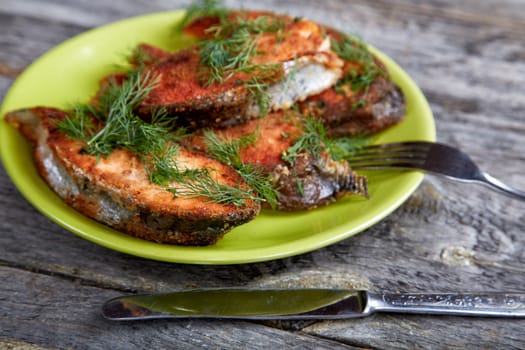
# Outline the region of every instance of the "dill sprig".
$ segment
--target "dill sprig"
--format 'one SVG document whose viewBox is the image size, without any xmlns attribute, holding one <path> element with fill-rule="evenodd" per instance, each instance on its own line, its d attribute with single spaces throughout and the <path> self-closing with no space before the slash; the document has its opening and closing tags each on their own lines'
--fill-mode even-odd
<svg viewBox="0 0 525 350">
<path fill-rule="evenodd" d="M 231 166 L 237 170 L 237 172 L 246 183 L 256 192 L 258 200 L 266 202 L 272 208 L 276 208 L 278 192 L 273 186 L 269 175 L 263 173 L 261 169 L 251 164 L 244 163 L 241 158 L 241 148 L 253 144 L 256 140 L 257 136 L 257 132 L 252 133 L 233 140 L 217 136 L 213 131 L 207 131 L 204 136 L 209 154 L 214 158 L 221 162 Z"/>
<path fill-rule="evenodd" d="M 355 153 L 359 149 L 366 146 L 372 142 L 372 138 L 359 135 L 350 137 L 330 138 L 327 134 L 325 127 L 321 120 L 310 116 L 304 116 L 302 119 L 304 132 L 282 156 L 282 159 L 292 165 L 293 165 L 296 157 L 302 153 L 310 153 L 315 159 L 319 159 L 323 151 L 327 152 L 333 160 L 337 161 L 345 159 L 350 159 Z"/>
<path fill-rule="evenodd" d="M 282 156 L 283 160 L 293 165 L 295 158 L 301 153 L 307 151 L 317 160 L 320 156 L 321 152 L 325 147 L 325 142 L 328 140 L 324 126 L 320 120 L 312 117 L 305 116 L 303 119 L 303 133 L 294 143 Z"/>
<path fill-rule="evenodd" d="M 240 207 L 245 206 L 247 200 L 255 201 L 260 199 L 250 191 L 239 186 L 235 187 L 220 183 L 213 177 L 210 169 L 188 169 L 180 173 L 181 178 L 179 183 L 182 186 L 176 187 L 168 187 L 167 189 L 173 192 L 175 196 L 196 197 L 207 197 L 211 201 L 216 203 L 231 204 Z"/>
<path fill-rule="evenodd" d="M 122 67 L 122 70 L 127 71 L 131 70 L 142 69 L 147 65 L 153 63 L 157 60 L 152 54 L 139 45 L 138 45 L 128 53 L 125 57 L 127 64 L 126 66 Z"/>
<path fill-rule="evenodd" d="M 221 18 L 220 23 L 207 29 L 210 38 L 204 39 L 200 42 L 198 51 L 202 68 L 200 74 L 205 85 L 216 83 L 220 84 L 235 77 L 252 94 L 260 110 L 261 116 L 267 113 L 269 106 L 269 97 L 266 91 L 271 82 L 275 80 L 282 68 L 280 64 L 274 63 L 253 63 L 253 58 L 264 53 L 257 50 L 257 39 L 264 33 L 271 33 L 283 31 L 284 23 L 281 19 L 266 16 L 262 16 L 252 19 L 247 19 L 240 16 L 234 19 Z M 244 73 L 244 77 L 240 79 L 238 73 Z"/>
<path fill-rule="evenodd" d="M 217 17 L 221 18 L 225 18 L 229 11 L 223 4 L 223 1 L 219 0 L 196 0 L 188 7 L 184 16 L 178 24 L 176 28 L 179 32 L 181 30 L 190 23 L 197 18 L 207 16 Z"/>
<path fill-rule="evenodd" d="M 345 75 L 336 85 L 336 91 L 340 92 L 344 92 L 344 86 L 350 86 L 353 91 L 366 91 L 370 85 L 374 82 L 378 75 L 384 74 L 384 72 L 376 63 L 374 57 L 370 52 L 365 42 L 354 36 L 350 35 L 346 35 L 340 40 L 332 40 L 331 45 L 332 50 L 340 57 L 346 61 L 358 63 L 355 67 L 349 70 Z"/>
<path fill-rule="evenodd" d="M 251 34 L 248 30 L 240 28 L 230 36 L 222 37 L 222 31 L 213 26 L 212 29 L 218 30 L 212 39 L 202 41 L 199 50 L 201 64 L 208 70 L 201 72 L 208 75 L 205 84 L 210 85 L 215 82 L 221 83 L 232 78 L 234 74 L 241 72 L 249 72 L 254 70 L 256 67 L 250 64 L 250 59 L 256 54 L 256 43 Z"/>
<path fill-rule="evenodd" d="M 171 133 L 170 129 L 174 119 L 168 116 L 164 110 L 160 109 L 151 115 L 151 122 L 147 122 L 136 115 L 134 111 L 142 99 L 146 97 L 155 85 L 157 80 L 146 74 L 142 77 L 142 70 L 135 70 L 130 73 L 125 81 L 121 85 L 114 81 L 110 81 L 99 96 L 95 104 L 80 104 L 75 106 L 72 117 L 58 124 L 60 129 L 72 137 L 85 143 L 84 151 L 89 154 L 99 156 L 108 156 L 115 148 L 122 148 L 138 154 L 147 154 L 157 152 L 162 149 L 167 141 L 174 141 L 176 133 Z M 93 116 L 98 122 L 93 122 Z"/>
<path fill-rule="evenodd" d="M 358 150 L 369 145 L 373 142 L 373 138 L 363 135 L 357 135 L 350 137 L 343 137 L 331 139 L 330 137 L 328 140 L 328 144 L 327 149 L 332 159 L 336 161 L 343 160 L 348 160 L 352 158 Z"/>
<path fill-rule="evenodd" d="M 207 197 L 211 201 L 216 203 L 233 204 L 238 207 L 245 205 L 245 200 L 255 200 L 257 199 L 249 190 L 220 183 L 212 177 L 212 170 L 206 168 L 188 169 L 190 168 L 181 169 L 176 161 L 176 157 L 179 146 L 174 144 L 166 148 L 164 152 L 151 154 L 144 156 L 144 158 L 150 180 L 150 182 L 160 185 L 178 197 L 182 196 L 187 197 Z"/>
<path fill-rule="evenodd" d="M 241 16 L 234 19 L 221 19 L 220 24 L 210 27 L 205 31 L 212 36 L 207 39 L 203 39 L 200 43 L 199 53 L 201 58 L 201 64 L 208 69 L 208 80 L 206 84 L 211 84 L 215 82 L 221 83 L 231 78 L 237 73 L 257 73 L 268 78 L 276 73 L 280 66 L 273 63 L 263 64 L 252 64 L 253 57 L 264 53 L 257 51 L 257 41 L 260 34 L 282 31 L 284 27 L 284 23 L 281 19 L 266 16 L 262 16 L 252 19 L 246 19 Z"/>
</svg>

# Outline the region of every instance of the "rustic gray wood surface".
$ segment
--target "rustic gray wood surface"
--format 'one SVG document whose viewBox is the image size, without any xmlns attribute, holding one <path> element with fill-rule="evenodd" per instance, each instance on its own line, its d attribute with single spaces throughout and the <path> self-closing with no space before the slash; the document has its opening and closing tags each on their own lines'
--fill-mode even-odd
<svg viewBox="0 0 525 350">
<path fill-rule="evenodd" d="M 126 323 L 112 323 L 101 318 L 100 306 L 106 299 L 125 293 L 160 291 L 198 287 L 260 286 L 361 287 L 377 291 L 422 292 L 495 291 L 525 292 L 525 203 L 507 198 L 480 186 L 455 183 L 428 175 L 418 190 L 394 213 L 370 229 L 324 249 L 280 260 L 233 266 L 205 266 L 174 264 L 152 261 L 112 251 L 77 237 L 45 218 L 24 199 L 1 167 L 0 183 L 0 348 L 58 349 L 205 348 L 243 349 L 282 348 L 342 349 L 347 348 L 404 349 L 480 348 L 517 349 L 525 347 L 525 320 L 422 316 L 375 315 L 366 319 L 316 322 L 164 321 Z M 356 33 L 392 57 L 413 77 L 428 98 L 436 120 L 438 140 L 459 147 L 471 155 L 484 170 L 525 190 L 525 0 L 488 1 L 416 0 L 370 1 L 360 0 L 227 1 L 229 7 L 268 9 L 311 18 L 343 30 Z M 190 1 L 64 0 L 39 1 L 0 0 L 0 96 L 4 96 L 17 75 L 29 64 L 55 45 L 91 28 L 126 17 L 187 6 Z"/>
</svg>

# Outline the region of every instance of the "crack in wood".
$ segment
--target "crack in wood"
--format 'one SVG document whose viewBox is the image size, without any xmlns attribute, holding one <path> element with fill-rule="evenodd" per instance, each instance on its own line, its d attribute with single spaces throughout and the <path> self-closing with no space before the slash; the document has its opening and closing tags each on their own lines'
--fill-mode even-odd
<svg viewBox="0 0 525 350">
<path fill-rule="evenodd" d="M 99 288 L 112 290 L 124 293 L 137 293 L 140 291 L 121 284 L 91 279 L 76 275 L 49 269 L 42 266 L 38 266 L 30 264 L 17 263 L 10 261 L 0 260 L 0 266 L 18 269 L 47 276 L 61 278 L 61 279 L 74 282 L 84 286 L 98 287 Z"/>
</svg>

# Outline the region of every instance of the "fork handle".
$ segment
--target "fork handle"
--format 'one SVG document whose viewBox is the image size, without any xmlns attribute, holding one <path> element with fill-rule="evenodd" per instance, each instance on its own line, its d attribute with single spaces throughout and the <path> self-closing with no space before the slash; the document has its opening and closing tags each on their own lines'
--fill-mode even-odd
<svg viewBox="0 0 525 350">
<path fill-rule="evenodd" d="M 487 185 L 494 189 L 495 189 L 515 199 L 525 201 L 525 191 L 520 190 L 510 186 L 502 182 L 496 178 L 484 172 L 480 172 L 480 180 L 482 183 Z"/>
</svg>

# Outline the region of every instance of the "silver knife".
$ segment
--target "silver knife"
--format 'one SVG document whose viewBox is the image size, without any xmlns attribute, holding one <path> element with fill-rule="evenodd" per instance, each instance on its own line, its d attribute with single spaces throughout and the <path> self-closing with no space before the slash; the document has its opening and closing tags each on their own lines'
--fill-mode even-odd
<svg viewBox="0 0 525 350">
<path fill-rule="evenodd" d="M 501 317 L 525 317 L 525 293 L 488 293 L 466 294 L 395 294 L 391 293 L 377 294 L 361 290 L 333 289 L 194 289 L 160 294 L 149 294 L 122 296 L 107 301 L 102 308 L 103 316 L 110 320 L 131 320 L 165 318 L 213 318 L 262 320 L 279 319 L 299 320 L 303 319 L 338 319 L 362 317 L 378 312 Z"/>
</svg>

